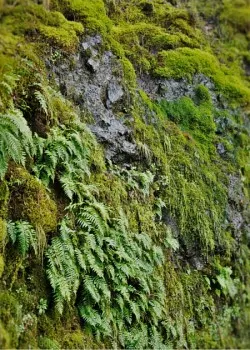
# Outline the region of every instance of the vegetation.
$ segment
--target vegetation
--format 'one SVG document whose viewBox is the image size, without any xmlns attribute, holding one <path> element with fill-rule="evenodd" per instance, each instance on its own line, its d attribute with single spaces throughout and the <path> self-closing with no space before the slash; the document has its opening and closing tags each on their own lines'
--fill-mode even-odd
<svg viewBox="0 0 250 350">
<path fill-rule="evenodd" d="M 248 348 L 250 344 L 250 266 L 249 229 L 250 225 L 249 106 L 250 97 L 249 64 L 249 0 L 228 0 L 222 1 L 100 0 L 96 1 L 66 0 L 37 1 L 25 0 L 0 2 L 0 299 L 0 347 L 53 349 L 68 348 L 136 348 Z M 81 40 L 97 35 L 102 39 L 94 54 L 96 60 L 103 60 L 103 52 L 113 51 L 112 61 L 118 61 L 123 72 L 113 71 L 114 77 L 119 76 L 128 102 L 117 112 L 116 107 L 104 106 L 131 129 L 128 139 L 136 145 L 137 157 L 111 162 L 105 151 L 106 144 L 97 139 L 84 122 L 89 101 L 71 102 L 52 71 L 68 60 L 74 70 Z M 170 84 L 177 84 L 177 98 L 166 98 Z M 83 71 L 92 53 L 89 47 L 81 57 Z M 151 84 L 160 84 L 157 92 L 151 91 Z M 95 116 L 89 116 L 88 123 L 93 125 Z M 143 78 L 147 86 L 142 90 Z"/>
</svg>

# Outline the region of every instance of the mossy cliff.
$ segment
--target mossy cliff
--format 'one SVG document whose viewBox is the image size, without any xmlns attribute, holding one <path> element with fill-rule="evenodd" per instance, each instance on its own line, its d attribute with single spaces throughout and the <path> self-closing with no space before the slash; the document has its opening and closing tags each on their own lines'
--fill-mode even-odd
<svg viewBox="0 0 250 350">
<path fill-rule="evenodd" d="M 109 348 L 162 349 L 177 348 L 250 348 L 250 129 L 250 6 L 247 0 L 202 1 L 158 0 L 53 0 L 49 1 L 8 0 L 0 2 L 0 342 L 0 348 L 82 349 Z"/>
</svg>

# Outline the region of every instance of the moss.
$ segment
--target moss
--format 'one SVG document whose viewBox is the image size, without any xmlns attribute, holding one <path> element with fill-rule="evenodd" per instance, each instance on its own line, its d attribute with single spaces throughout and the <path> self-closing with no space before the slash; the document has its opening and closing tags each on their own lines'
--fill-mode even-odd
<svg viewBox="0 0 250 350">
<path fill-rule="evenodd" d="M 4 271 L 4 265 L 5 267 L 3 255 L 0 254 L 0 279 Z"/>
<path fill-rule="evenodd" d="M 250 90 L 247 83 L 244 83 L 240 77 L 234 75 L 224 66 L 219 64 L 215 56 L 210 53 L 198 49 L 180 48 L 179 49 L 161 52 L 158 57 L 159 67 L 155 68 L 155 74 L 167 78 L 176 78 L 174 79 L 186 78 L 191 79 L 194 74 L 202 73 L 214 81 L 219 91 L 221 91 L 225 96 L 233 101 L 239 101 L 242 103 L 248 103 L 250 95 Z"/>
<path fill-rule="evenodd" d="M 111 25 L 111 22 L 107 16 L 106 13 L 104 4 L 102 0 L 96 0 L 94 3 L 89 1 L 73 0 L 66 0 L 60 1 L 54 0 L 52 3 L 52 7 L 61 11 L 69 16 L 82 21 L 87 29 L 88 27 L 88 32 L 97 32 L 105 37 L 110 29 Z"/>
<path fill-rule="evenodd" d="M 2 341 L 9 343 L 11 348 L 17 348 L 18 344 L 19 336 L 20 333 L 19 326 L 21 323 L 21 307 L 16 299 L 8 292 L 0 291 L 0 307 L 1 313 L 0 318 L 1 324 L 4 330 L 4 337 Z"/>
<path fill-rule="evenodd" d="M 7 229 L 6 221 L 1 218 L 0 219 L 0 251 L 3 251 L 4 246 L 6 237 Z"/>
<path fill-rule="evenodd" d="M 79 23 L 66 20 L 62 13 L 47 11 L 43 6 L 30 3 L 27 5 L 20 5 L 10 9 L 7 9 L 4 13 L 3 25 L 7 28 L 15 35 L 29 34 L 32 36 L 38 32 L 42 38 L 48 41 L 52 44 L 57 45 L 65 49 L 72 50 L 75 48 L 78 42 L 78 35 L 83 32 L 83 26 Z"/>
<path fill-rule="evenodd" d="M 11 196 L 10 202 L 11 214 L 12 219 L 17 220 L 22 219 L 27 220 L 35 227 L 43 229 L 45 233 L 56 231 L 57 221 L 57 208 L 55 203 L 49 196 L 44 186 L 34 177 L 29 174 L 24 168 L 17 167 L 10 170 L 9 176 Z"/>
<path fill-rule="evenodd" d="M 53 349 L 57 350 L 57 349 L 59 350 L 60 348 L 60 346 L 57 341 L 53 340 L 51 340 L 51 339 L 47 337 L 41 337 L 43 336 L 39 337 L 38 345 L 40 349 Z"/>
<path fill-rule="evenodd" d="M 8 208 L 9 195 L 9 191 L 7 183 L 4 181 L 0 181 L 0 216 L 4 218 L 7 216 Z"/>
<path fill-rule="evenodd" d="M 203 85 L 198 85 L 196 88 L 195 93 L 198 103 L 198 104 L 207 103 L 211 103 L 211 96 L 209 91 L 208 88 Z"/>
<path fill-rule="evenodd" d="M 212 109 L 210 104 L 204 104 L 198 107 L 194 103 L 189 97 L 184 97 L 174 102 L 168 102 L 164 100 L 161 103 L 161 107 L 168 118 L 176 123 L 181 125 L 185 130 L 193 130 L 195 137 L 195 132 L 198 128 L 199 134 L 203 133 L 202 134 L 206 137 L 215 133 L 216 126 L 214 122 L 213 117 Z M 205 100 L 210 100 L 209 95 L 206 90 L 205 96 Z M 198 97 L 200 101 L 204 99 L 204 95 Z M 204 88 L 201 92 L 204 94 Z"/>
<path fill-rule="evenodd" d="M 1 349 L 9 349 L 11 346 L 10 338 L 9 334 L 3 326 L 1 322 L 0 323 L 0 345 Z"/>
<path fill-rule="evenodd" d="M 157 125 L 148 125 L 142 121 L 139 115 L 135 115 L 135 123 L 134 127 L 136 138 L 148 146 L 153 156 L 153 161 L 158 167 L 156 172 L 162 176 L 158 184 L 161 197 L 164 201 L 169 215 L 175 218 L 180 232 L 180 238 L 187 250 L 200 249 L 204 252 L 214 249 L 220 238 L 221 232 L 221 226 L 224 219 L 224 210 L 226 203 L 226 180 L 223 176 L 223 172 L 214 165 L 214 159 L 221 163 L 221 167 L 227 167 L 218 159 L 214 145 L 215 126 L 212 113 L 211 104 L 206 102 L 197 107 L 190 98 L 184 98 L 179 101 L 173 102 L 162 101 L 163 108 L 148 102 L 147 97 L 142 95 L 143 99 L 157 114 Z M 174 124 L 166 120 L 166 116 L 179 124 L 183 131 L 179 130 Z"/>
<path fill-rule="evenodd" d="M 226 0 L 224 8 L 220 17 L 222 21 L 230 23 L 233 26 L 238 30 L 244 33 L 248 33 L 250 30 L 250 8 L 249 4 L 245 1 L 238 1 L 234 2 L 230 0 Z"/>
</svg>

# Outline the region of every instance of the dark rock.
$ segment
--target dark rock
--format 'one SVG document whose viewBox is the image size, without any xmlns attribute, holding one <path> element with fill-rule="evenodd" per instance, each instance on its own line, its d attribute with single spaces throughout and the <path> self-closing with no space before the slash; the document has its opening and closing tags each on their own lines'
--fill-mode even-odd
<svg viewBox="0 0 250 350">
<path fill-rule="evenodd" d="M 126 110 L 126 98 L 128 94 L 123 83 L 123 71 L 120 63 L 116 57 L 109 51 L 102 53 L 100 49 L 102 42 L 101 37 L 97 35 L 88 37 L 81 43 L 79 52 L 56 63 L 52 62 L 48 63 L 49 70 L 53 72 L 57 83 L 61 91 L 66 97 L 71 99 L 78 105 L 80 110 L 88 111 L 93 116 L 94 122 L 89 126 L 92 131 L 104 145 L 106 150 L 106 156 L 109 160 L 129 163 L 139 157 L 136 145 L 132 139 L 132 132 L 117 115 L 117 113 L 131 119 L 131 116 L 124 115 L 124 107 Z"/>
<path fill-rule="evenodd" d="M 169 101 L 173 101 L 185 96 L 192 98 L 195 98 L 197 85 L 201 84 L 205 86 L 209 89 L 213 103 L 216 105 L 218 104 L 217 97 L 215 91 L 215 87 L 212 81 L 208 78 L 202 74 L 196 74 L 193 78 L 192 82 L 190 82 L 186 79 L 182 79 L 178 80 L 161 78 L 155 78 L 155 79 L 150 76 L 143 74 L 145 75 L 141 75 L 138 81 L 139 86 L 154 100 L 159 100 L 164 99 Z"/>
</svg>

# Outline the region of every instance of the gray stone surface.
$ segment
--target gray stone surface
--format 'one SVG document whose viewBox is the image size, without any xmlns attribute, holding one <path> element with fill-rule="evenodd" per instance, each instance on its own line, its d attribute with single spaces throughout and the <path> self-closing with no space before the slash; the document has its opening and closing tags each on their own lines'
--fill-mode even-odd
<svg viewBox="0 0 250 350">
<path fill-rule="evenodd" d="M 124 122 L 117 114 L 126 116 L 125 118 L 131 119 L 131 116 L 127 116 L 123 112 L 127 105 L 127 93 L 126 88 L 123 84 L 123 73 L 122 68 L 117 58 L 109 51 L 102 52 L 101 47 L 101 36 L 88 36 L 81 44 L 79 52 L 69 57 L 65 57 L 56 63 L 48 62 L 48 68 L 53 73 L 55 80 L 63 94 L 68 98 L 71 99 L 79 106 L 80 110 L 87 111 L 93 116 L 94 122 L 89 125 L 91 130 L 104 145 L 106 150 L 106 157 L 115 162 L 129 162 L 134 159 L 138 159 L 138 152 L 135 144 L 132 139 L 132 132 L 124 123 Z"/>
<path fill-rule="evenodd" d="M 193 98 L 195 95 L 195 90 L 198 85 L 201 84 L 207 87 L 210 91 L 212 100 L 215 105 L 219 103 L 215 91 L 215 87 L 211 80 L 206 77 L 202 74 L 196 74 L 191 82 L 186 79 L 174 80 L 173 79 L 157 78 L 153 79 L 153 78 L 147 75 L 143 75 L 138 79 L 138 83 L 141 88 L 152 98 L 156 100 L 167 99 L 165 100 L 172 101 L 178 99 L 184 96 L 187 96 Z"/>
</svg>

